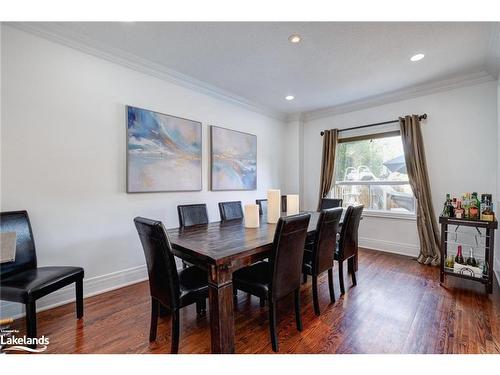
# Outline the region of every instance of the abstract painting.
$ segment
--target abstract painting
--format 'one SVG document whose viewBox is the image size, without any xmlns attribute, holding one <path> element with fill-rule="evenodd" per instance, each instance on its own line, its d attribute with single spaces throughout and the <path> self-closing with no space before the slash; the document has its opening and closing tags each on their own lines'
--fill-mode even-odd
<svg viewBox="0 0 500 375">
<path fill-rule="evenodd" d="M 127 106 L 127 192 L 131 193 L 146 192 L 189 191 L 198 191 L 202 189 L 202 124 L 198 122 L 134 107 Z"/>
<path fill-rule="evenodd" d="M 254 135 L 232 130 L 211 126 L 211 190 L 255 190 L 257 181 L 257 137 Z"/>
</svg>

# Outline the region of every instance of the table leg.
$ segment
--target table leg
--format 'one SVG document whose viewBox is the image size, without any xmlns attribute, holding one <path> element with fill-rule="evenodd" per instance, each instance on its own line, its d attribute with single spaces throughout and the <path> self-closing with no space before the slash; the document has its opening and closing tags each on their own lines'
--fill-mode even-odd
<svg viewBox="0 0 500 375">
<path fill-rule="evenodd" d="M 209 281 L 209 294 L 211 341 L 211 347 L 212 353 L 234 353 L 234 323 L 233 300 L 233 291 L 231 275 L 219 275 L 216 278 L 213 271 Z"/>
</svg>

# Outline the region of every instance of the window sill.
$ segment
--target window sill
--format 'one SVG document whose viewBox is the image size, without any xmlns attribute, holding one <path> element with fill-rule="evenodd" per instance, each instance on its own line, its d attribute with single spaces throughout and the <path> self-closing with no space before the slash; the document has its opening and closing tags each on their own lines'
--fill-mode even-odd
<svg viewBox="0 0 500 375">
<path fill-rule="evenodd" d="M 387 212 L 372 210 L 363 210 L 363 216 L 366 217 L 384 218 L 391 219 L 403 220 L 416 221 L 416 214 L 414 213 L 391 212 Z"/>
</svg>

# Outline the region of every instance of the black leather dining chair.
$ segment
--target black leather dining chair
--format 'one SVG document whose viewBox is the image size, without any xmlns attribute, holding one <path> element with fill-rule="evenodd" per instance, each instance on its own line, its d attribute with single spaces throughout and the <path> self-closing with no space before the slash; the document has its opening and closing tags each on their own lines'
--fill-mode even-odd
<svg viewBox="0 0 500 375">
<path fill-rule="evenodd" d="M 355 264 L 354 266 L 355 257 L 358 253 L 358 231 L 359 225 L 362 215 L 364 205 L 358 205 L 356 206 L 349 206 L 346 211 L 344 217 L 339 239 L 336 250 L 334 254 L 334 259 L 338 261 L 339 269 L 339 281 L 341 293 L 345 293 L 343 270 L 343 263 L 346 259 L 348 262 L 348 273 L 351 273 L 353 286 L 357 284 L 355 272 Z"/>
<path fill-rule="evenodd" d="M 170 241 L 162 222 L 140 217 L 136 217 L 134 221 L 144 252 L 148 271 L 151 301 L 151 320 L 149 341 L 155 341 L 157 333 L 157 323 L 160 306 L 167 308 L 171 313 L 172 331 L 171 350 L 172 354 L 178 353 L 180 329 L 180 319 L 179 310 L 186 306 L 196 303 L 197 313 L 202 314 L 206 309 L 206 299 L 208 295 L 208 277 L 205 271 L 193 266 L 178 272 L 175 263 Z"/>
<path fill-rule="evenodd" d="M 219 206 L 220 215 L 221 221 L 225 221 L 237 219 L 243 219 L 243 213 L 241 201 L 230 201 L 228 202 L 219 202 L 218 206 Z"/>
<path fill-rule="evenodd" d="M 206 204 L 191 204 L 187 205 L 179 205 L 177 206 L 179 222 L 179 227 L 187 227 L 196 225 L 207 224 L 209 223 L 208 216 L 207 208 Z M 182 265 L 184 269 L 190 265 L 182 259 Z"/>
<path fill-rule="evenodd" d="M 206 204 L 190 204 L 188 205 L 179 205 L 177 206 L 179 222 L 179 227 L 186 227 L 203 224 L 209 224 L 207 208 Z"/>
<path fill-rule="evenodd" d="M 26 336 L 32 338 L 37 338 L 36 300 L 75 282 L 76 292 L 76 312 L 78 320 L 83 317 L 83 287 L 84 269 L 80 267 L 64 266 L 55 266 L 37 267 L 37 260 L 35 243 L 31 225 L 27 211 L 15 211 L 11 212 L 1 212 L 0 217 L 0 232 L 16 232 L 16 249 L 14 262 L 0 264 L 0 299 L 25 304 L 26 310 Z"/>
<path fill-rule="evenodd" d="M 268 203 L 267 199 L 258 199 L 255 201 L 258 206 L 259 206 L 259 215 L 267 215 L 267 203 Z"/>
<path fill-rule="evenodd" d="M 321 201 L 320 210 L 328 209 L 333 208 L 342 207 L 343 201 L 343 199 L 331 198 L 322 198 Z"/>
<path fill-rule="evenodd" d="M 282 195 L 281 198 L 281 210 L 282 212 L 286 212 L 287 210 L 287 197 L 286 195 Z"/>
<path fill-rule="evenodd" d="M 279 348 L 276 326 L 276 303 L 294 291 L 296 324 L 298 330 L 302 331 L 302 325 L 300 311 L 300 281 L 305 240 L 311 214 L 298 214 L 279 219 L 276 229 L 269 262 L 259 262 L 239 270 L 233 273 L 233 287 L 269 301 L 270 332 L 273 350 L 277 352 Z"/>
<path fill-rule="evenodd" d="M 316 230 L 312 246 L 304 251 L 303 273 L 312 276 L 312 286 L 314 311 L 316 315 L 320 315 L 320 311 L 318 293 L 318 276 L 328 270 L 328 278 L 330 298 L 331 302 L 335 303 L 335 297 L 333 283 L 333 274 L 334 252 L 332 251 L 336 246 L 336 240 L 340 221 L 343 209 L 341 208 L 334 208 L 321 211 L 317 224 Z"/>
</svg>

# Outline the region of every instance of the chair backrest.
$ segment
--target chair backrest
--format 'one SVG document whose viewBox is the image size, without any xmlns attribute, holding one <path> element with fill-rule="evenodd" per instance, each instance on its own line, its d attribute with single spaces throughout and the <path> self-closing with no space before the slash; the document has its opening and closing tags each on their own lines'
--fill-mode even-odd
<svg viewBox="0 0 500 375">
<path fill-rule="evenodd" d="M 32 229 L 27 211 L 15 211 L 11 212 L 4 212 L 0 213 L 0 232 L 16 232 L 16 244 L 15 261 L 1 264 L 0 267 L 0 276 L 4 277 L 10 274 L 12 274 L 37 267 L 36 251 Z"/>
<path fill-rule="evenodd" d="M 322 210 L 319 217 L 317 225 L 313 251 L 312 263 L 313 273 L 318 274 L 332 268 L 334 259 L 334 253 L 336 246 L 336 242 L 339 225 L 343 209 L 341 208 L 334 208 L 330 209 Z"/>
<path fill-rule="evenodd" d="M 268 203 L 267 199 L 258 199 L 255 201 L 258 206 L 259 206 L 259 215 L 267 215 L 267 203 Z"/>
<path fill-rule="evenodd" d="M 305 241 L 310 218 L 310 214 L 301 214 L 284 217 L 279 219 L 275 233 L 272 252 L 270 259 L 272 272 L 271 285 L 271 299 L 275 301 L 289 294 L 301 286 L 301 275 Z"/>
<path fill-rule="evenodd" d="M 134 221 L 143 249 L 145 255 L 148 272 L 150 290 L 151 296 L 158 300 L 165 306 L 171 308 L 176 308 L 179 304 L 180 289 L 178 275 L 174 257 L 171 250 L 171 244 L 162 222 L 140 217 L 136 217 Z"/>
<path fill-rule="evenodd" d="M 179 225 L 181 227 L 186 227 L 196 225 L 204 224 L 208 224 L 208 215 L 207 208 L 206 204 L 191 204 L 189 205 L 178 205 L 177 208 L 178 209 Z"/>
<path fill-rule="evenodd" d="M 342 207 L 343 200 L 342 199 L 332 198 L 322 198 L 321 200 L 321 204 L 320 208 L 321 210 L 333 208 Z"/>
<path fill-rule="evenodd" d="M 282 195 L 281 198 L 281 210 L 282 212 L 286 212 L 287 210 L 287 197 L 286 195 Z"/>
<path fill-rule="evenodd" d="M 228 202 L 219 202 L 219 208 L 221 221 L 224 221 L 238 219 L 242 219 L 243 217 L 243 213 L 241 201 L 232 201 Z"/>
<path fill-rule="evenodd" d="M 356 254 L 358 250 L 358 231 L 359 225 L 361 218 L 364 205 L 358 205 L 356 206 L 350 206 L 348 207 L 344 216 L 343 223 L 340 236 L 338 249 L 340 256 L 344 259 L 348 258 Z"/>
</svg>

